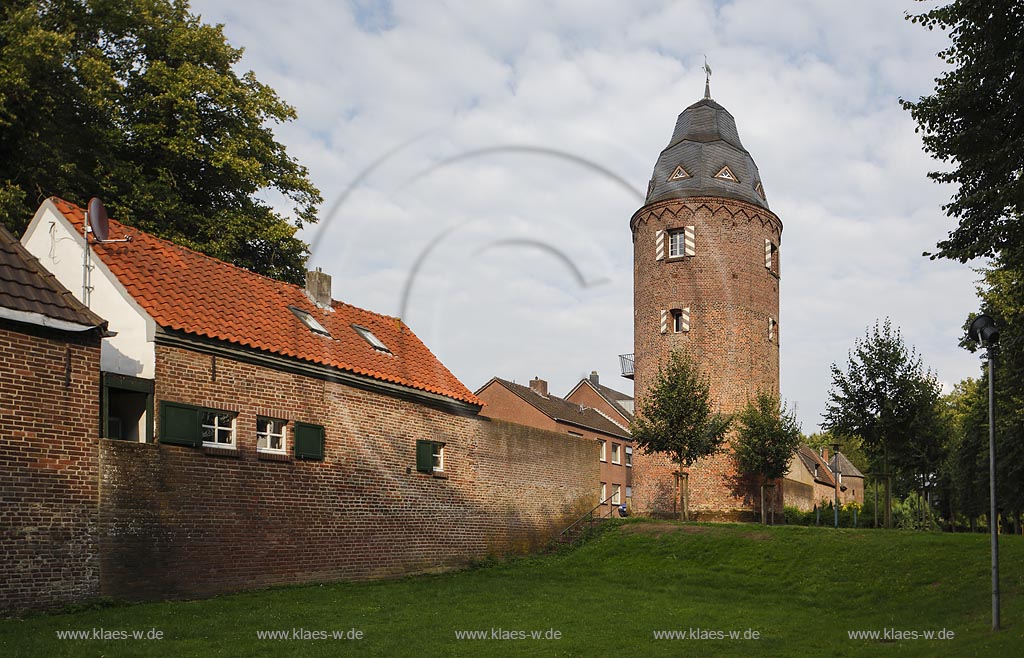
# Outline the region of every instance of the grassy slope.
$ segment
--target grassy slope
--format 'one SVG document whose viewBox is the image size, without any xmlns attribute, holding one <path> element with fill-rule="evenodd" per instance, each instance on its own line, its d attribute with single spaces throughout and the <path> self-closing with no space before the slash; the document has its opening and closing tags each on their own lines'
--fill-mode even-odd
<svg viewBox="0 0 1024 658">
<path fill-rule="evenodd" d="M 279 589 L 202 601 L 129 605 L 0 622 L 0 656 L 164 655 L 245 656 L 493 656 L 864 655 L 1024 655 L 1024 539 L 1010 536 L 1001 540 L 1004 632 L 990 634 L 990 610 L 988 536 L 730 525 L 687 525 L 641 521 L 613 528 L 579 549 L 562 554 L 515 561 L 464 572 L 391 581 Z M 887 628 L 956 631 L 953 641 L 848 641 L 846 630 Z M 167 636 L 163 641 L 56 640 L 54 630 L 95 628 L 123 630 L 158 628 Z M 361 628 L 364 640 L 256 640 L 256 629 L 290 629 L 294 627 L 316 630 Z M 652 630 L 693 628 L 760 631 L 761 640 L 654 640 Z M 456 640 L 454 630 L 494 628 L 513 630 L 560 630 L 561 640 Z"/>
</svg>

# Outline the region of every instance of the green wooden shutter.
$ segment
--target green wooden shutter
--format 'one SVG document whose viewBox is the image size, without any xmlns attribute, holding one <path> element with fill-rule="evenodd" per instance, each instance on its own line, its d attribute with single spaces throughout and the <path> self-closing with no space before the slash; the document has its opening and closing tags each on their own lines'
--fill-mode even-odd
<svg viewBox="0 0 1024 658">
<path fill-rule="evenodd" d="M 433 464 L 434 442 L 419 440 L 416 446 L 416 464 L 417 471 L 427 473 L 433 473 Z"/>
<path fill-rule="evenodd" d="M 299 459 L 324 460 L 324 428 L 321 426 L 303 423 L 296 423 L 294 434 L 294 451 L 295 457 Z"/>
<path fill-rule="evenodd" d="M 190 405 L 161 401 L 160 443 L 184 445 L 195 447 L 200 446 L 201 438 L 199 414 L 199 408 Z"/>
</svg>

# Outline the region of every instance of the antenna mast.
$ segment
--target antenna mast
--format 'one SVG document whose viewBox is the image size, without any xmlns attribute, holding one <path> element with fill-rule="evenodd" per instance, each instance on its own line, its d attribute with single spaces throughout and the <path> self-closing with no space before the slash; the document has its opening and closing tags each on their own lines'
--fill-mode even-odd
<svg viewBox="0 0 1024 658">
<path fill-rule="evenodd" d="M 85 213 L 84 232 L 85 241 L 83 259 L 83 271 L 82 300 L 87 309 L 90 305 L 92 288 L 91 273 L 93 268 L 91 260 L 90 235 L 94 235 L 92 244 L 104 244 L 108 243 L 131 242 L 132 238 L 130 235 L 120 239 L 109 239 L 109 221 L 105 207 L 99 198 L 93 197 L 89 202 Z"/>
</svg>

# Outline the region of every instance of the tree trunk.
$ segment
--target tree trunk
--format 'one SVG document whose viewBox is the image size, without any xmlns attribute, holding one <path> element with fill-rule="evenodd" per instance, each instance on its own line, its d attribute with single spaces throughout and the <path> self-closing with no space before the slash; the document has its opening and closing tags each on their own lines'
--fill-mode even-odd
<svg viewBox="0 0 1024 658">
<path fill-rule="evenodd" d="M 673 517 L 679 519 L 681 512 L 680 506 L 681 490 L 681 475 L 678 471 L 674 473 L 673 509 Z"/>
<path fill-rule="evenodd" d="M 762 525 L 766 525 L 765 495 L 765 485 L 763 480 L 760 487 L 760 503 L 761 521 Z"/>
<path fill-rule="evenodd" d="M 689 522 L 689 508 L 688 485 L 688 473 L 683 473 L 682 478 L 683 488 L 682 486 L 683 509 L 684 520 Z"/>
<path fill-rule="evenodd" d="M 878 529 L 878 480 L 876 476 L 874 479 L 874 505 L 873 509 L 874 515 L 874 528 Z"/>
<path fill-rule="evenodd" d="M 891 489 L 891 478 L 889 473 L 888 450 L 886 445 L 884 453 L 884 476 L 886 480 L 885 491 L 885 525 L 886 529 L 892 529 Z"/>
</svg>

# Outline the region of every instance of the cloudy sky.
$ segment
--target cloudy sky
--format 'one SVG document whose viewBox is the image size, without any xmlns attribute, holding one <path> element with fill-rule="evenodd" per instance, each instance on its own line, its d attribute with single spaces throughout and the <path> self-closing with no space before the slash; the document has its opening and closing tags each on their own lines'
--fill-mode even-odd
<svg viewBox="0 0 1024 658">
<path fill-rule="evenodd" d="M 277 129 L 278 136 L 307 168 L 326 199 L 320 225 L 303 236 L 315 245 L 312 262 L 334 276 L 334 298 L 403 318 L 465 384 L 474 390 L 495 375 L 523 382 L 540 375 L 560 395 L 594 368 L 606 384 L 630 392 L 632 383 L 618 376 L 618 354 L 632 352 L 632 246 L 628 220 L 640 204 L 658 154 L 666 146 L 678 113 L 703 96 L 705 53 L 713 69 L 712 95 L 735 116 L 741 137 L 760 169 L 770 207 L 784 221 L 781 286 L 782 388 L 809 433 L 818 427 L 830 384 L 829 370 L 877 318 L 891 317 L 945 384 L 978 374 L 978 359 L 956 347 L 963 319 L 975 306 L 975 273 L 967 266 L 921 257 L 954 226 L 940 211 L 952 192 L 925 178 L 937 165 L 923 153 L 910 116 L 897 103 L 932 91 L 945 38 L 902 19 L 923 6 L 909 0 L 761 0 L 486 2 L 282 0 L 193 0 L 193 9 L 208 22 L 222 23 L 230 43 L 246 48 L 242 63 L 298 110 L 298 120 Z"/>
</svg>

